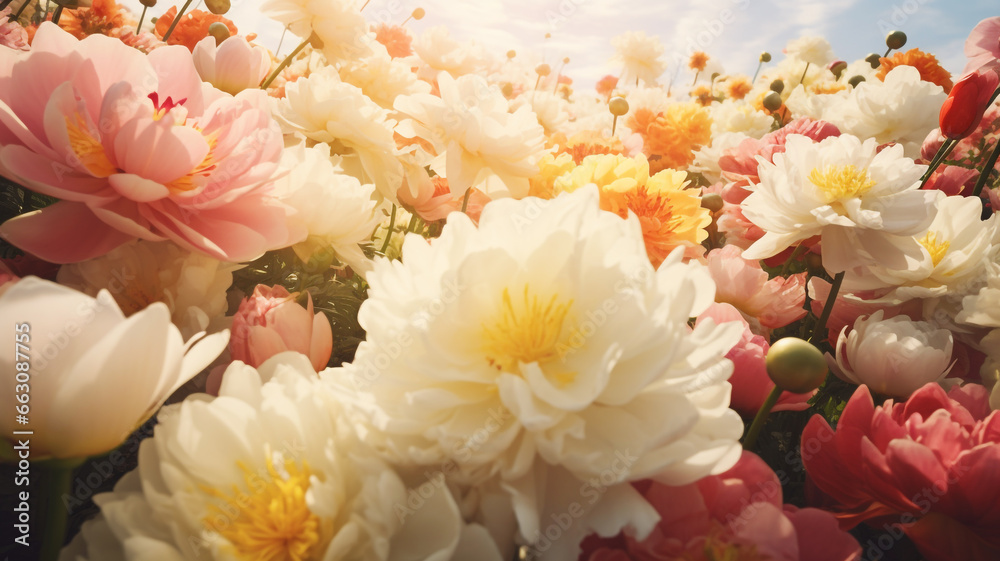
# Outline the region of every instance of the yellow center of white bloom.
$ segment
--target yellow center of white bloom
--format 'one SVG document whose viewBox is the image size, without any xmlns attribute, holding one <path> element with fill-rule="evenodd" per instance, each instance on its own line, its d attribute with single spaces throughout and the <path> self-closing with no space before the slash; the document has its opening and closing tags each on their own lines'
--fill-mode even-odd
<svg viewBox="0 0 1000 561">
<path fill-rule="evenodd" d="M 932 262 L 935 267 L 940 263 L 947 253 L 950 246 L 950 242 L 946 240 L 938 241 L 938 232 L 928 231 L 925 236 L 918 240 L 921 245 L 927 250 L 930 255 Z"/>
<path fill-rule="evenodd" d="M 809 180 L 821 190 L 829 202 L 862 196 L 877 183 L 868 176 L 867 169 L 859 169 L 852 165 L 843 166 L 829 166 L 822 170 L 815 168 L 809 173 Z"/>
<path fill-rule="evenodd" d="M 321 541 L 320 518 L 309 509 L 306 500 L 310 474 L 307 464 L 300 469 L 291 459 L 285 459 L 280 473 L 269 456 L 266 475 L 252 472 L 239 462 L 249 494 L 234 484 L 232 492 L 228 494 L 213 488 L 205 488 L 206 493 L 223 500 L 221 504 L 213 504 L 203 522 L 205 527 L 226 539 L 234 547 L 237 558 L 248 561 L 305 561 L 315 558 Z"/>
<path fill-rule="evenodd" d="M 563 357 L 571 347 L 564 342 L 567 333 L 566 324 L 567 315 L 574 301 L 560 302 L 556 294 L 547 300 L 531 294 L 530 288 L 525 286 L 522 299 L 515 300 L 511 297 L 509 289 L 504 288 L 501 308 L 492 324 L 484 324 L 483 331 L 486 355 L 490 364 L 503 372 L 520 373 L 519 364 L 538 363 L 542 365 Z M 570 372 L 550 373 L 560 384 L 571 383 L 575 375 Z"/>
</svg>

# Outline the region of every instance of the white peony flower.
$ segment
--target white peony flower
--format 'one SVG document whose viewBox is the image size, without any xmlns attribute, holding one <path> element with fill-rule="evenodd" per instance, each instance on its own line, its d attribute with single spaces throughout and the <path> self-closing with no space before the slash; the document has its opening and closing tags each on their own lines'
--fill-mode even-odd
<svg viewBox="0 0 1000 561">
<path fill-rule="evenodd" d="M 997 220 L 994 215 L 985 221 L 980 220 L 982 209 L 982 202 L 976 197 L 950 196 L 940 200 L 936 216 L 926 230 L 914 236 L 923 249 L 920 261 L 908 263 L 905 268 L 895 268 L 877 263 L 867 267 L 859 277 L 845 278 L 845 287 L 856 289 L 894 288 L 881 299 L 896 301 L 904 301 L 916 298 L 928 298 L 962 291 L 965 285 L 981 274 L 993 248 L 994 239 L 998 236 Z"/>
<path fill-rule="evenodd" d="M 524 105 L 512 113 L 508 113 L 508 103 L 500 91 L 478 75 L 469 75 L 454 79 L 445 72 L 438 76 L 440 97 L 424 94 L 401 96 L 396 100 L 395 109 L 411 117 L 398 124 L 397 132 L 407 138 L 418 137 L 433 143 L 438 156 L 432 166 L 435 172 L 447 178 L 452 196 L 461 198 L 470 187 L 481 183 L 490 176 L 497 176 L 509 196 L 522 197 L 528 193 L 528 179 L 538 172 L 537 164 L 544 146 L 544 131 L 532 110 Z"/>
<path fill-rule="evenodd" d="M 0 417 L 0 426 L 6 439 L 16 430 L 31 430 L 31 459 L 56 458 L 79 458 L 106 453 L 122 443 L 139 425 L 149 418 L 177 388 L 201 371 L 219 355 L 228 343 L 229 331 L 183 341 L 165 304 L 156 302 L 126 318 L 110 294 L 104 289 L 94 298 L 64 286 L 28 276 L 7 286 L 0 297 L 0 314 L 4 319 L 0 332 L 11 345 L 0 357 L 0 366 L 7 389 L 0 393 L 0 406 L 11 413 Z M 27 424 L 15 424 L 15 384 L 30 383 L 30 404 Z M 29 364 L 27 382 L 17 375 L 25 370 L 16 364 Z M 15 349 L 15 341 L 24 345 Z"/>
<path fill-rule="evenodd" d="M 335 154 L 343 155 L 342 166 L 363 183 L 374 183 L 380 194 L 391 201 L 396 201 L 396 194 L 402 182 L 403 166 L 394 155 L 396 147 L 393 132 L 395 121 L 388 118 L 388 111 L 380 107 L 355 86 L 341 81 L 335 68 L 326 66 L 305 77 L 286 85 L 286 97 L 278 101 L 275 116 L 286 132 L 298 132 L 313 140 L 330 144 Z"/>
<path fill-rule="evenodd" d="M 984 327 L 1000 328 L 1000 261 L 998 252 L 994 250 L 991 255 L 992 261 L 986 263 L 980 283 L 975 283 L 977 289 L 972 291 L 965 291 L 971 293 L 963 297 L 961 304 L 961 310 L 956 317 L 956 321 L 965 324 Z M 995 239 L 995 244 L 1000 241 Z"/>
<path fill-rule="evenodd" d="M 570 118 L 569 111 L 571 105 L 563 97 L 550 91 L 531 91 L 523 94 L 511 101 L 511 108 L 515 110 L 523 106 L 529 108 L 535 115 L 539 123 L 543 128 L 546 134 L 550 135 L 559 132 L 566 133 L 566 126 Z"/>
<path fill-rule="evenodd" d="M 897 398 L 904 399 L 925 384 L 942 380 L 951 369 L 952 361 L 953 337 L 950 331 L 937 328 L 928 322 L 915 322 L 902 315 L 883 320 L 883 311 L 879 310 L 870 316 L 863 316 L 857 319 L 849 334 L 846 326 L 841 332 L 837 342 L 835 359 L 828 354 L 827 359 L 831 369 L 840 377 L 855 384 L 867 384 L 874 392 Z"/>
<path fill-rule="evenodd" d="M 487 56 L 480 45 L 472 42 L 460 43 L 452 38 L 447 27 L 443 26 L 436 26 L 428 29 L 413 41 L 413 49 L 416 54 L 431 70 L 426 77 L 432 78 L 441 72 L 445 72 L 455 77 L 476 73 L 486 65 Z"/>
<path fill-rule="evenodd" d="M 368 25 L 361 12 L 362 0 L 266 0 L 259 8 L 262 14 L 286 25 L 291 32 L 302 39 L 309 38 L 313 32 L 322 42 L 322 51 L 331 62 L 355 60 L 369 55 L 375 37 L 369 35 Z"/>
<path fill-rule="evenodd" d="M 715 138 L 724 133 L 742 133 L 749 137 L 760 138 L 771 131 L 772 125 L 774 125 L 774 118 L 743 101 L 735 101 L 727 99 L 720 103 L 712 104 L 709 109 L 711 114 L 713 143 Z"/>
<path fill-rule="evenodd" d="M 687 323 L 714 299 L 714 284 L 703 265 L 682 263 L 682 251 L 673 252 L 658 270 L 651 268 L 637 217 L 625 219 L 599 209 L 599 192 L 592 185 L 550 200 L 496 200 L 485 207 L 477 229 L 464 213 L 451 213 L 440 238 L 429 242 L 412 234 L 404 241 L 402 262 L 379 260 L 368 277 L 370 292 L 358 315 L 367 335 L 352 364 L 323 374 L 370 421 L 363 437 L 394 462 L 406 465 L 452 465 L 454 481 L 473 486 L 495 478 L 511 497 L 523 541 L 538 541 L 550 514 L 562 512 L 579 498 L 581 486 L 597 477 L 608 494 L 595 493 L 572 530 L 581 537 L 596 527 L 612 535 L 629 523 L 644 537 L 657 518 L 627 482 L 650 477 L 679 485 L 728 468 L 738 457 L 742 422 L 728 406 L 732 363 L 723 357 L 740 335 L 739 325 L 704 322 L 692 329 Z M 579 542 L 567 537 L 559 542 L 572 553 Z"/>
<path fill-rule="evenodd" d="M 79 263 L 63 265 L 57 275 L 58 282 L 94 297 L 102 290 L 108 290 L 124 314 L 131 315 L 156 302 L 163 302 L 170 312 L 171 320 L 186 340 L 197 333 L 210 330 L 210 325 L 225 316 L 228 309 L 227 292 L 233 281 L 232 271 L 240 269 L 243 265 L 221 262 L 205 255 L 192 253 L 170 242 L 155 242 L 137 240 L 125 244 L 100 257 Z"/>
<path fill-rule="evenodd" d="M 921 145 L 930 131 L 937 127 L 940 108 L 947 97 L 941 86 L 921 80 L 919 71 L 911 66 L 898 66 L 890 71 L 882 82 L 876 79 L 864 81 L 851 91 L 850 95 L 839 98 L 838 102 L 829 106 L 822 118 L 838 127 L 842 132 L 864 138 L 873 138 L 880 144 L 893 142 L 903 145 L 907 157 L 916 158 L 920 156 Z"/>
<path fill-rule="evenodd" d="M 261 559 L 315 561 L 326 559 L 367 561 L 372 560 L 451 559 L 463 530 L 457 507 L 446 488 L 422 495 L 419 516 L 403 517 L 396 511 L 407 508 L 408 490 L 401 478 L 369 449 L 359 443 L 333 397 L 318 380 L 306 356 L 284 352 L 267 361 L 257 370 L 238 362 L 227 368 L 217 399 L 201 394 L 162 409 L 153 437 L 141 442 L 138 468 L 119 481 L 113 492 L 94 497 L 102 512 L 96 520 L 86 523 L 82 534 L 64 553 L 64 558 L 100 561 L 205 559 L 210 560 Z"/>
<path fill-rule="evenodd" d="M 217 45 L 215 38 L 210 36 L 198 42 L 192 53 L 193 62 L 202 80 L 221 90 L 234 95 L 246 89 L 257 88 L 268 74 L 271 66 L 271 56 L 267 49 L 261 46 L 250 44 L 244 37 L 238 36 L 231 37 L 222 43 Z"/>
<path fill-rule="evenodd" d="M 372 55 L 344 64 L 339 68 L 339 74 L 342 81 L 360 88 L 366 96 L 383 108 L 391 110 L 397 96 L 431 92 L 430 83 L 418 79 L 407 63 L 400 59 L 394 59 L 389 55 L 384 46 L 377 42 L 372 44 Z"/>
<path fill-rule="evenodd" d="M 834 60 L 834 54 L 828 41 L 822 37 L 818 36 L 804 36 L 794 40 L 790 41 L 784 49 L 784 53 L 788 56 L 816 66 L 822 67 L 828 64 Z"/>
<path fill-rule="evenodd" d="M 275 196 L 299 212 L 289 219 L 303 223 L 308 231 L 308 239 L 293 246 L 298 256 L 306 263 L 315 254 L 331 248 L 340 259 L 362 275 L 371 269 L 371 262 L 365 255 L 360 244 L 370 240 L 373 232 L 382 219 L 381 206 L 374 198 L 374 186 L 361 184 L 357 179 L 344 173 L 330 159 L 328 146 L 321 143 L 307 149 L 303 142 L 284 150 L 281 165 L 283 174 L 275 183 Z"/>
<path fill-rule="evenodd" d="M 822 236 L 823 264 L 832 274 L 877 262 L 900 270 L 921 257 L 922 247 L 912 236 L 926 229 L 936 213 L 936 202 L 943 194 L 936 191 L 919 190 L 919 178 L 926 168 L 903 156 L 901 146 L 889 146 L 876 154 L 878 144 L 873 138 L 863 142 L 851 135 L 832 136 L 818 143 L 802 135 L 788 135 L 785 153 L 774 155 L 773 164 L 762 160 L 758 169 L 760 181 L 742 204 L 744 216 L 765 231 L 764 236 L 753 243 L 743 254 L 744 259 L 761 259 L 770 257 L 801 241 L 817 235 Z"/>
<path fill-rule="evenodd" d="M 615 61 L 623 66 L 623 72 L 620 77 L 620 83 L 631 85 L 640 80 L 648 85 L 653 84 L 666 69 L 666 63 L 662 58 L 665 48 L 657 37 L 648 36 L 642 31 L 627 32 L 612 39 L 612 44 L 615 49 Z"/>
</svg>

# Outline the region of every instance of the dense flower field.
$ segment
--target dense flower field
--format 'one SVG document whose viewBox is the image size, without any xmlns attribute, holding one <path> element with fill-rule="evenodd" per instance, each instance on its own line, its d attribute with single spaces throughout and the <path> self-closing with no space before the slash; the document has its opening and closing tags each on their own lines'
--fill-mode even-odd
<svg viewBox="0 0 1000 561">
<path fill-rule="evenodd" d="M 964 73 L 954 76 L 897 30 L 885 37 L 886 53 L 843 62 L 822 37 L 804 36 L 760 58 L 754 76 L 720 73 L 711 53 L 693 52 L 686 68 L 668 68 L 661 41 L 638 31 L 610 39 L 618 55 L 595 89 L 574 86 L 568 62 L 458 42 L 441 26 L 416 35 L 405 25 L 434 15 L 418 8 L 399 24 L 370 24 L 361 0 L 265 0 L 261 11 L 287 28 L 291 54 L 277 56 L 226 17 L 229 0 L 188 1 L 153 19 L 109 0 L 0 3 L 0 345 L 0 453 L 13 538 L 0 549 L 17 559 L 286 561 L 353 560 L 791 561 L 1000 560 L 1000 248 L 998 156 L 1000 152 L 1000 16 L 969 29 Z"/>
</svg>

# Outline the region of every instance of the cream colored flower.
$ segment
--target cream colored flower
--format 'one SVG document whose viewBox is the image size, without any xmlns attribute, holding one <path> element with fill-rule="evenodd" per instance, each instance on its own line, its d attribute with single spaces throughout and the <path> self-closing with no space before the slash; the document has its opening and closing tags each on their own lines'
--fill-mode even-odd
<svg viewBox="0 0 1000 561">
<path fill-rule="evenodd" d="M 341 81 L 335 68 L 326 66 L 308 76 L 286 85 L 286 97 L 276 102 L 276 117 L 285 132 L 298 132 L 313 140 L 330 144 L 334 153 L 343 156 L 342 167 L 364 183 L 374 183 L 380 194 L 391 201 L 396 201 L 396 194 L 402 182 L 403 172 L 402 165 L 395 156 L 395 141 L 393 135 L 394 120 L 388 119 L 388 111 L 380 107 L 355 86 Z"/>
<path fill-rule="evenodd" d="M 642 536 L 650 531 L 656 517 L 625 482 L 652 477 L 678 485 L 727 468 L 738 458 L 742 422 L 728 406 L 731 363 L 723 356 L 740 336 L 740 326 L 703 322 L 692 330 L 687 321 L 711 304 L 715 287 L 704 266 L 683 263 L 678 249 L 655 271 L 646 254 L 638 219 L 600 211 L 598 190 L 591 186 L 552 199 L 496 200 L 485 207 L 477 229 L 463 213 L 452 213 L 440 237 L 430 243 L 415 235 L 404 241 L 402 263 L 379 260 L 368 278 L 372 289 L 358 316 L 368 336 L 350 365 L 323 374 L 368 422 L 363 437 L 393 461 L 407 465 L 452 465 L 455 483 L 473 485 L 497 479 L 514 506 L 522 539 L 535 544 L 550 513 L 564 512 L 579 496 L 581 483 L 596 477 L 616 490 L 582 508 L 598 518 L 578 520 L 563 545 L 571 551 L 590 527 L 614 534 L 628 523 Z"/>
<path fill-rule="evenodd" d="M 863 138 L 873 138 L 880 144 L 894 142 L 903 145 L 906 157 L 919 158 L 922 143 L 930 131 L 937 127 L 940 108 L 947 96 L 941 87 L 929 82 L 922 81 L 918 70 L 910 66 L 898 66 L 890 71 L 882 82 L 876 79 L 863 82 L 824 112 L 823 119 L 835 125 L 843 132 Z"/>
<path fill-rule="evenodd" d="M 944 378 L 951 369 L 952 361 L 953 337 L 950 331 L 937 328 L 928 322 L 915 322 L 902 315 L 883 320 L 883 311 L 879 310 L 870 316 L 863 316 L 857 319 L 851 331 L 846 327 L 841 331 L 836 346 L 836 358 L 826 355 L 830 367 L 838 376 L 856 384 L 866 384 L 873 391 L 883 395 L 904 399 L 925 384 L 939 381 Z"/>
<path fill-rule="evenodd" d="M 281 163 L 282 175 L 275 183 L 275 196 L 299 212 L 290 219 L 304 224 L 309 233 L 307 239 L 293 246 L 297 255 L 306 263 L 315 254 L 332 249 L 339 258 L 362 275 L 371 269 L 371 262 L 365 255 L 360 245 L 370 240 L 373 232 L 382 219 L 382 205 L 375 200 L 375 190 L 373 185 L 363 185 L 354 177 L 346 174 L 330 160 L 328 145 L 318 144 L 310 148 L 301 143 L 285 149 Z"/>
<path fill-rule="evenodd" d="M 789 42 L 784 49 L 785 54 L 812 65 L 823 67 L 834 60 L 834 54 L 828 41 L 822 37 L 818 36 L 804 36 Z"/>
<path fill-rule="evenodd" d="M 427 77 L 431 78 L 438 73 L 445 72 L 456 78 L 464 75 L 476 73 L 485 66 L 487 57 L 481 46 L 472 42 L 460 43 L 452 38 L 446 26 L 436 26 L 428 29 L 413 41 L 413 49 L 420 59 L 432 70 Z"/>
<path fill-rule="evenodd" d="M 749 137 L 758 138 L 770 132 L 774 122 L 774 118 L 763 112 L 756 109 L 751 105 L 741 101 L 725 100 L 721 103 L 713 104 L 710 108 L 712 123 L 712 133 L 713 137 L 726 133 L 742 133 Z"/>
<path fill-rule="evenodd" d="M 426 82 L 418 79 L 407 63 L 400 59 L 392 59 L 383 45 L 373 42 L 371 55 L 340 65 L 339 74 L 342 81 L 360 88 L 365 95 L 385 109 L 391 110 L 397 96 L 431 92 L 431 86 Z"/>
<path fill-rule="evenodd" d="M 303 39 L 315 33 L 322 42 L 322 52 L 333 62 L 355 60 L 370 55 L 370 45 L 375 42 L 373 36 L 369 36 L 368 25 L 360 10 L 363 0 L 266 0 L 260 7 L 261 13 L 287 26 L 292 33 Z"/>
<path fill-rule="evenodd" d="M 31 460 L 82 458 L 107 453 L 123 442 L 139 425 L 149 418 L 175 390 L 211 363 L 226 347 L 229 331 L 191 339 L 185 345 L 164 304 L 156 302 L 126 318 L 106 289 L 94 298 L 70 288 L 30 276 L 13 283 L 0 296 L 0 314 L 4 319 L 0 332 L 10 344 L 9 351 L 0 354 L 0 371 L 8 390 L 0 392 L 0 405 L 11 413 L 0 417 L 4 438 L 12 438 L 12 431 L 32 430 Z M 16 399 L 14 389 L 16 383 L 30 383 L 30 404 L 25 408 L 28 424 L 15 424 Z M 30 365 L 28 382 L 18 379 L 18 363 Z M 25 348 L 14 348 L 17 341 Z"/>
<path fill-rule="evenodd" d="M 64 554 L 96 561 L 209 559 L 214 560 L 256 559 L 314 561 L 329 559 L 346 560 L 449 559 L 458 545 L 463 528 L 458 509 L 447 490 L 438 488 L 423 498 L 418 516 L 400 516 L 399 508 L 407 509 L 408 489 L 398 475 L 369 449 L 359 443 L 331 393 L 318 380 L 306 356 L 282 352 L 261 365 L 259 371 L 238 362 L 226 369 L 218 398 L 198 394 L 161 410 L 153 437 L 141 442 L 138 468 L 119 481 L 113 492 L 94 497 L 101 511 Z"/>
<path fill-rule="evenodd" d="M 538 172 L 537 162 L 542 154 L 544 135 L 535 115 L 528 107 L 521 107 L 510 114 L 507 101 L 496 87 L 489 85 L 481 76 L 469 75 L 454 79 L 447 72 L 437 76 L 441 97 L 424 94 L 398 97 L 395 106 L 397 110 L 411 117 L 398 124 L 397 132 L 407 138 L 420 138 L 432 143 L 438 155 L 432 166 L 435 172 L 447 178 L 452 195 L 460 199 L 471 186 L 477 186 L 494 175 L 503 186 L 505 196 L 522 197 L 528 193 L 528 179 Z"/>
<path fill-rule="evenodd" d="M 648 36 L 642 31 L 627 32 L 612 39 L 612 44 L 615 49 L 615 60 L 624 67 L 623 72 L 620 78 L 620 83 L 626 85 L 634 85 L 638 79 L 648 85 L 655 84 L 656 80 L 666 70 L 666 63 L 662 58 L 665 49 L 657 37 Z"/>
<path fill-rule="evenodd" d="M 171 320 L 186 340 L 197 333 L 210 330 L 210 325 L 223 317 L 227 311 L 227 291 L 233 281 L 232 272 L 243 267 L 236 264 L 221 262 L 210 257 L 189 252 L 170 242 L 154 242 L 139 240 L 122 245 L 101 257 L 79 263 L 62 265 L 57 276 L 58 282 L 94 297 L 102 290 L 108 291 L 124 314 L 131 315 L 144 309 L 154 302 L 163 302 L 170 312 Z"/>
<path fill-rule="evenodd" d="M 758 168 L 760 183 L 752 187 L 753 193 L 742 202 L 743 215 L 766 232 L 742 254 L 746 259 L 762 259 L 772 256 L 801 241 L 817 235 L 821 236 L 823 264 L 831 274 L 876 263 L 903 270 L 907 263 L 920 259 L 922 248 L 912 236 L 925 230 L 935 216 L 937 200 L 944 194 L 934 191 L 919 190 L 919 179 L 925 168 L 904 157 L 902 146 L 890 146 L 877 153 L 878 143 L 873 139 L 863 141 L 846 134 L 817 142 L 802 135 L 788 135 L 785 153 L 774 155 L 773 163 L 761 162 Z"/>
</svg>

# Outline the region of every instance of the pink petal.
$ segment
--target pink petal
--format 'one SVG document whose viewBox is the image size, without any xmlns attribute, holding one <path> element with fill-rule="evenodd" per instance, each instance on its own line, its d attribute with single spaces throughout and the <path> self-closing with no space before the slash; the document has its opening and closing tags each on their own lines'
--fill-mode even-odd
<svg viewBox="0 0 1000 561">
<path fill-rule="evenodd" d="M 0 148 L 0 163 L 24 185 L 34 191 L 64 200 L 97 204 L 111 201 L 118 197 L 110 187 L 105 179 L 96 178 L 88 174 L 82 174 L 58 161 L 53 161 L 22 146 L 11 145 Z"/>
<path fill-rule="evenodd" d="M 0 225 L 0 235 L 19 248 L 52 263 L 66 263 L 77 262 L 100 256 L 134 238 L 111 227 L 96 217 L 85 205 L 67 201 L 61 201 L 42 209 L 15 217 Z"/>
<path fill-rule="evenodd" d="M 162 184 L 145 178 L 138 175 L 126 173 L 118 173 L 108 177 L 109 184 L 120 194 L 131 201 L 143 203 L 150 202 L 162 199 L 166 197 L 170 194 L 170 190 Z"/>
</svg>

